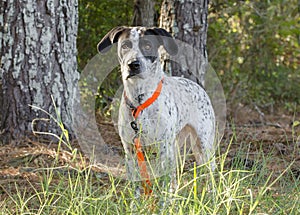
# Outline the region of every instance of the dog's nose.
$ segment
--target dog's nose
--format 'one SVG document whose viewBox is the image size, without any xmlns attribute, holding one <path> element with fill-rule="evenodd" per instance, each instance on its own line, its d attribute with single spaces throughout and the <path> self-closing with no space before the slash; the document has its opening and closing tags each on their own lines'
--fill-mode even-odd
<svg viewBox="0 0 300 215">
<path fill-rule="evenodd" d="M 137 61 L 134 61 L 128 64 L 129 67 L 131 71 L 136 72 L 140 70 L 140 65 L 141 67 L 140 61 L 136 60 Z"/>
</svg>

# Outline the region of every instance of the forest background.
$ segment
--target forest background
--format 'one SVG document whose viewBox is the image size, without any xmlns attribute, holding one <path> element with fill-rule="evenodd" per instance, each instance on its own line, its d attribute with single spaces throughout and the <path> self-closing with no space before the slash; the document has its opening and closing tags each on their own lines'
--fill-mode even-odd
<svg viewBox="0 0 300 215">
<path fill-rule="evenodd" d="M 232 1 L 212 1 L 209 8 L 208 19 L 208 37 L 207 45 L 209 62 L 219 76 L 225 92 L 228 105 L 248 104 L 262 108 L 271 113 L 278 108 L 294 112 L 300 101 L 300 70 L 300 38 L 299 17 L 300 3 L 296 1 Z M 129 0 L 93 1 L 79 0 L 79 13 L 80 17 L 78 37 L 78 58 L 79 68 L 83 69 L 86 64 L 97 52 L 95 45 L 112 27 L 123 25 L 132 25 L 134 2 Z M 161 1 L 156 3 L 156 13 L 158 18 Z M 102 104 L 106 105 L 105 96 L 101 94 Z M 106 96 L 110 92 L 103 91 Z M 110 83 L 113 89 L 114 83 Z M 119 82 L 114 82 L 118 86 Z"/>
<path fill-rule="evenodd" d="M 214 173 L 210 173 L 209 177 L 197 169 L 201 174 L 197 177 L 193 161 L 189 161 L 180 174 L 179 188 L 174 195 L 158 187 L 153 198 L 140 198 L 139 203 L 139 214 L 150 214 L 154 213 L 167 214 L 300 214 L 300 208 L 300 117 L 300 0 L 253 1 L 213 0 L 209 4 L 207 42 L 208 60 L 220 79 L 225 93 L 227 104 L 227 123 L 224 136 L 217 154 L 218 167 Z M 131 214 L 133 209 L 129 205 L 135 198 L 132 188 L 129 183 L 112 170 L 108 173 L 99 166 L 93 165 L 88 158 L 80 153 L 80 146 L 75 143 L 65 142 L 62 137 L 57 144 L 46 144 L 36 141 L 26 140 L 17 147 L 13 145 L 0 145 L 0 214 Z M 77 43 L 79 72 L 83 71 L 85 66 L 97 53 L 96 44 L 113 27 L 123 25 L 132 25 L 134 0 L 93 0 L 79 0 L 79 22 Z M 106 143 L 111 144 L 117 152 L 122 152 L 122 144 L 110 119 L 111 101 L 115 92 L 121 83 L 119 71 L 115 70 L 99 90 L 96 100 L 96 105 L 99 128 Z M 170 198 L 175 200 L 164 208 L 156 202 Z M 156 17 L 159 17 L 161 0 L 156 0 Z"/>
</svg>

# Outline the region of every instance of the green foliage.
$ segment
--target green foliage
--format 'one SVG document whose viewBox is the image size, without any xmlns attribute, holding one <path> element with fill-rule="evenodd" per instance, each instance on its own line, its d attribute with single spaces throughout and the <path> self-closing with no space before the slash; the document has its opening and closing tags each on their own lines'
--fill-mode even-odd
<svg viewBox="0 0 300 215">
<path fill-rule="evenodd" d="M 220 77 L 229 103 L 233 104 L 238 103 L 255 104 L 261 107 L 272 107 L 279 104 L 289 109 L 293 109 L 293 105 L 300 103 L 300 35 L 300 20 L 297 0 L 256 1 L 234 1 L 230 0 L 225 2 L 219 1 L 212 1 L 209 13 L 208 39 L 207 44 L 210 63 Z M 113 0 L 109 1 L 99 0 L 94 1 L 80 0 L 79 5 L 78 59 L 80 71 L 82 70 L 88 61 L 97 53 L 96 46 L 100 39 L 112 28 L 116 26 L 131 24 L 133 12 L 133 0 Z M 120 83 L 119 74 L 117 69 L 110 76 L 100 90 L 96 102 L 96 108 L 104 109 L 109 103 Z"/>
<path fill-rule="evenodd" d="M 82 70 L 90 58 L 97 54 L 97 50 L 96 48 L 98 43 L 105 34 L 114 27 L 119 26 L 126 25 L 130 25 L 132 21 L 133 7 L 133 0 L 97 0 L 93 1 L 85 0 L 79 0 L 79 17 L 78 38 L 77 42 L 78 48 L 78 57 L 79 69 Z"/>
<path fill-rule="evenodd" d="M 300 90 L 299 86 L 300 82 L 300 48 L 300 18 L 296 0 L 257 1 L 244 1 L 240 2 L 232 1 L 226 1 L 226 3 L 217 3 L 213 4 L 209 12 L 208 45 L 209 60 L 213 67 L 220 76 L 229 102 L 255 103 L 264 107 L 282 103 L 300 103 Z"/>
<path fill-rule="evenodd" d="M 79 70 L 82 71 L 89 60 L 93 58 L 98 53 L 96 48 L 98 43 L 106 33 L 110 31 L 113 27 L 125 25 L 131 25 L 133 12 L 133 0 L 109 0 L 111 1 L 101 0 L 92 1 L 86 0 L 79 0 L 79 22 L 77 46 L 78 46 L 78 58 Z M 104 109 L 110 104 L 116 90 L 120 84 L 120 74 L 118 69 L 114 69 L 114 70 L 105 81 L 99 89 L 95 105 L 96 109 L 100 109 L 104 113 L 108 111 Z"/>
</svg>

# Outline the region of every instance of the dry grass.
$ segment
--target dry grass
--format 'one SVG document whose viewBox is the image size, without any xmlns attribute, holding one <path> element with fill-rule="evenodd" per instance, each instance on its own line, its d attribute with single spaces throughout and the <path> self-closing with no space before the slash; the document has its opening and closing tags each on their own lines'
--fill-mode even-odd
<svg viewBox="0 0 300 215">
<path fill-rule="evenodd" d="M 179 188 L 174 195 L 157 187 L 153 198 L 140 198 L 137 203 L 140 207 L 136 208 L 141 214 L 156 213 L 198 214 L 300 214 L 300 208 L 299 186 L 300 180 L 300 126 L 291 124 L 298 119 L 294 116 L 266 116 L 263 123 L 255 121 L 256 117 L 250 112 L 241 120 L 235 117 L 235 123 L 231 123 L 227 128 L 219 150 L 218 164 L 218 170 L 209 177 L 198 168 L 198 175 L 194 175 L 194 168 L 186 169 L 180 175 L 181 179 Z M 133 213 L 130 203 L 135 199 L 131 185 L 125 180 L 114 175 L 105 173 L 104 169 L 91 165 L 88 159 L 81 155 L 79 147 L 72 144 L 72 149 L 55 145 L 48 145 L 27 140 L 17 147 L 9 145 L 0 147 L 0 214 L 118 214 Z M 109 142 L 122 149 L 111 123 L 100 123 L 100 129 L 108 133 L 103 137 Z M 174 199 L 164 209 L 159 202 L 163 199 Z"/>
</svg>

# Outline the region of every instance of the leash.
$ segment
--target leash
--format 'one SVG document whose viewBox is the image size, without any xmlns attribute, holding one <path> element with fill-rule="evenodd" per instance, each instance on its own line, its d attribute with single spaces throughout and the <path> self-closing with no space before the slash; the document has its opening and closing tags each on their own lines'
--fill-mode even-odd
<svg viewBox="0 0 300 215">
<path fill-rule="evenodd" d="M 134 142 L 137 155 L 137 160 L 140 171 L 142 178 L 146 178 L 147 179 L 143 182 L 142 183 L 142 187 L 143 185 L 145 195 L 150 195 L 152 192 L 152 188 L 151 190 L 152 184 L 150 178 L 145 161 L 144 153 L 143 153 L 141 144 L 139 138 L 134 138 Z"/>
<path fill-rule="evenodd" d="M 136 134 L 133 140 L 136 152 L 139 169 L 141 177 L 146 179 L 142 184 L 143 186 L 145 195 L 150 195 L 152 192 L 152 184 L 150 180 L 150 176 L 147 169 L 145 157 L 143 152 L 142 147 L 140 140 L 140 137 L 138 137 L 138 129 L 136 121 L 137 117 L 139 116 L 141 112 L 155 102 L 156 100 L 159 96 L 160 95 L 163 83 L 163 78 L 162 78 L 157 87 L 155 91 L 150 98 L 149 98 L 142 104 L 137 107 L 133 106 L 130 102 L 126 95 L 125 90 L 124 93 L 124 97 L 126 101 L 127 104 L 132 111 L 132 116 L 134 117 L 134 121 L 131 122 L 131 126 L 135 132 Z"/>
</svg>

